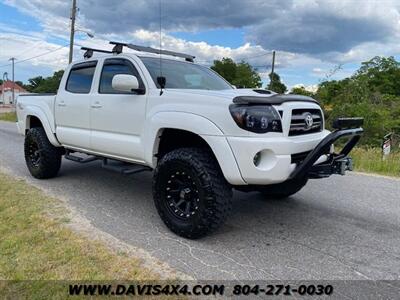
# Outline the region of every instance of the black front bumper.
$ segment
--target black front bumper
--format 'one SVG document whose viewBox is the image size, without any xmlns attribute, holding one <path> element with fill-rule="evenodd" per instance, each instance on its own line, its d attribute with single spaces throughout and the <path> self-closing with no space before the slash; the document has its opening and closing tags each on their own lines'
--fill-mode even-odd
<svg viewBox="0 0 400 300">
<path fill-rule="evenodd" d="M 352 170 L 352 160 L 348 155 L 350 152 L 359 141 L 364 130 L 360 127 L 364 120 L 360 118 L 343 118 L 341 119 L 335 120 L 334 125 L 335 130 L 323 139 L 307 156 L 295 169 L 290 176 L 290 179 L 296 179 L 309 178 L 313 179 L 320 178 L 326 178 L 333 174 L 339 174 L 344 175 L 346 170 Z M 330 153 L 331 146 L 334 142 L 343 137 L 350 137 L 350 139 L 342 149 L 340 153 Z M 319 164 L 315 164 L 316 162 L 322 155 L 327 155 L 328 157 L 327 161 Z M 353 127 L 359 127 L 357 128 L 351 128 Z"/>
</svg>

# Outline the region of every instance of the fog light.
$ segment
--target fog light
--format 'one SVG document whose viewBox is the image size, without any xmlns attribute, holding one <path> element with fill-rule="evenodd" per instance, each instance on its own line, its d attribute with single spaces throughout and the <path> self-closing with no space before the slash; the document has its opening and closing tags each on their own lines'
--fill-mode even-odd
<svg viewBox="0 0 400 300">
<path fill-rule="evenodd" d="M 269 170 L 275 167 L 277 162 L 277 157 L 275 153 L 271 150 L 269 149 L 265 149 L 260 151 L 253 157 L 253 163 L 256 168 L 264 171 Z"/>
<path fill-rule="evenodd" d="M 259 152 L 254 156 L 253 161 L 253 162 L 256 167 L 259 166 L 261 159 L 261 152 Z"/>
</svg>

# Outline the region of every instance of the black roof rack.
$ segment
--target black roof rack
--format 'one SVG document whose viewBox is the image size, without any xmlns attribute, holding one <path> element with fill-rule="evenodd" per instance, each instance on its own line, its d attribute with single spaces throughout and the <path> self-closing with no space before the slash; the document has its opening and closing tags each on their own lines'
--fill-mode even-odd
<svg viewBox="0 0 400 300">
<path fill-rule="evenodd" d="M 92 57 L 94 52 L 107 53 L 115 53 L 112 51 L 97 49 L 96 49 L 85 47 L 81 47 L 81 50 L 87 51 L 84 54 L 84 58 L 87 59 L 91 58 Z"/>
<path fill-rule="evenodd" d="M 142 46 L 131 44 L 116 42 L 111 41 L 110 44 L 114 45 L 112 51 L 85 47 L 81 47 L 81 51 L 82 50 L 86 51 L 83 58 L 87 59 L 91 58 L 93 56 L 94 52 L 119 54 L 123 52 L 123 47 L 126 47 L 133 50 L 150 53 L 168 55 L 183 58 L 187 61 L 192 62 L 194 62 L 195 56 L 190 55 L 182 53 L 165 50 L 162 50 L 149 47 Z"/>
<path fill-rule="evenodd" d="M 190 62 L 194 62 L 195 56 L 190 55 L 182 53 L 165 50 L 162 50 L 149 47 L 142 46 L 131 44 L 116 42 L 111 41 L 110 44 L 115 45 L 113 49 L 113 53 L 118 53 L 116 54 L 122 53 L 123 47 L 126 47 L 133 50 L 150 53 L 160 54 L 167 55 L 184 58 L 185 60 Z"/>
</svg>

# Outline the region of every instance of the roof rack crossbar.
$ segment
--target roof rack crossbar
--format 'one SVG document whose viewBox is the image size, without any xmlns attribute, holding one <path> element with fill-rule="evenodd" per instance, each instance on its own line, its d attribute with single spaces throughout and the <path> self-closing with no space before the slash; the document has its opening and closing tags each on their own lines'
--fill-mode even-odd
<svg viewBox="0 0 400 300">
<path fill-rule="evenodd" d="M 193 62 L 195 58 L 196 57 L 188 54 L 186 54 L 172 51 L 156 49 L 154 48 L 142 46 L 131 44 L 122 43 L 118 42 L 113 42 L 113 41 L 109 43 L 116 46 L 113 48 L 119 50 L 122 52 L 122 47 L 126 47 L 133 50 L 150 53 L 167 55 L 184 58 L 186 61 Z"/>
<path fill-rule="evenodd" d="M 94 52 L 107 53 L 114 53 L 111 51 L 99 49 L 90 48 L 86 47 L 81 47 L 81 51 L 82 50 L 86 51 L 84 55 L 84 58 L 88 59 L 92 57 Z"/>
</svg>

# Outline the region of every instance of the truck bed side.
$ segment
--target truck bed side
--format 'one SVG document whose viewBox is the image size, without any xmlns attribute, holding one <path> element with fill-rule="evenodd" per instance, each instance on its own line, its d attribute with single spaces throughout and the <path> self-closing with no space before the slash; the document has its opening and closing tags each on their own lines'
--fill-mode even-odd
<svg viewBox="0 0 400 300">
<path fill-rule="evenodd" d="M 17 103 L 16 108 L 18 121 L 17 122 L 18 130 L 20 134 L 25 135 L 27 129 L 38 126 L 38 120 L 45 130 L 50 141 L 53 145 L 58 146 L 60 145 L 57 140 L 55 134 L 55 126 L 54 109 L 56 94 L 27 94 L 21 95 L 17 98 Z"/>
</svg>

